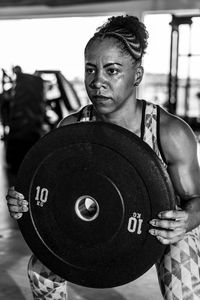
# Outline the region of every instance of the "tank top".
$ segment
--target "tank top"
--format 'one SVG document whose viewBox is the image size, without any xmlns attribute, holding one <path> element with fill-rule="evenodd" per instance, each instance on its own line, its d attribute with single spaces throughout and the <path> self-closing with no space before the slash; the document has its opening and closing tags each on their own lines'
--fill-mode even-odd
<svg viewBox="0 0 200 300">
<path fill-rule="evenodd" d="M 167 167 L 162 150 L 160 142 L 159 134 L 160 128 L 159 124 L 160 118 L 160 107 L 157 105 L 150 102 L 148 102 L 144 100 L 139 100 L 143 102 L 142 105 L 142 112 L 141 131 L 140 138 L 145 142 L 152 148 L 159 158 L 163 164 L 165 168 Z M 96 118 L 94 113 L 94 109 L 92 105 L 87 105 L 80 110 L 79 117 L 78 121 L 81 122 L 92 121 L 96 121 Z"/>
</svg>

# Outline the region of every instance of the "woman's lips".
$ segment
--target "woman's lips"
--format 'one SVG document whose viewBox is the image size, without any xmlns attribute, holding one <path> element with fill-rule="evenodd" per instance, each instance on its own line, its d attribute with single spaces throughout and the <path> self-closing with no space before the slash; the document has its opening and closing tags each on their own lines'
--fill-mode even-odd
<svg viewBox="0 0 200 300">
<path fill-rule="evenodd" d="M 105 96 L 99 95 L 94 95 L 93 98 L 94 99 L 97 101 L 106 101 L 110 99 L 110 98 Z"/>
</svg>

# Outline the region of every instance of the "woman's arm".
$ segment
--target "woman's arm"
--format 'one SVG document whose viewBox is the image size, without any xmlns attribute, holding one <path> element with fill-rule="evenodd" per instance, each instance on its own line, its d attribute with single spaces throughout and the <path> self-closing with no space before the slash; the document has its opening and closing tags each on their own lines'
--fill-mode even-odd
<svg viewBox="0 0 200 300">
<path fill-rule="evenodd" d="M 177 210 L 171 211 L 160 212 L 158 219 L 153 220 L 150 222 L 153 227 L 150 231 L 151 234 L 156 236 L 163 244 L 175 243 L 183 238 L 186 232 L 190 231 L 200 224 L 200 170 L 197 153 L 197 142 L 194 134 L 190 127 L 182 120 L 163 111 L 162 110 L 161 117 L 160 139 L 163 152 L 168 165 L 168 172 L 174 187 L 175 193 L 180 197 L 180 207 L 177 207 Z"/>
</svg>

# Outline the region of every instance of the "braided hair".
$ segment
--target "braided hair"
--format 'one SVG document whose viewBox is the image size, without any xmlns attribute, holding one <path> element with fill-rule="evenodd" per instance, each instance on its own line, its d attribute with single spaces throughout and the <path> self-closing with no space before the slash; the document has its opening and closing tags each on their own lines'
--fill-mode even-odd
<svg viewBox="0 0 200 300">
<path fill-rule="evenodd" d="M 142 22 L 140 22 L 138 18 L 134 16 L 124 15 L 126 16 L 115 16 L 108 18 L 107 22 L 100 27 L 98 27 L 93 37 L 89 41 L 86 47 L 87 49 L 88 44 L 94 40 L 99 38 L 103 39 L 107 37 L 111 37 L 116 38 L 119 42 L 120 47 L 122 51 L 128 53 L 136 60 L 141 60 L 144 54 L 148 44 L 147 41 L 149 36 L 145 26 Z"/>
</svg>

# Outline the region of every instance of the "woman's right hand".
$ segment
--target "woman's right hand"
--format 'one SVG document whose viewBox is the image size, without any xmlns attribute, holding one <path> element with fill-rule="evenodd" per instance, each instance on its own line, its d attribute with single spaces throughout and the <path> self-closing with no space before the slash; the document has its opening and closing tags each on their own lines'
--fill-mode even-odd
<svg viewBox="0 0 200 300">
<path fill-rule="evenodd" d="M 22 217 L 23 213 L 28 211 L 28 201 L 24 199 L 24 196 L 20 193 L 16 191 L 14 187 L 10 187 L 6 196 L 7 203 L 10 214 L 14 219 L 18 219 Z"/>
</svg>

